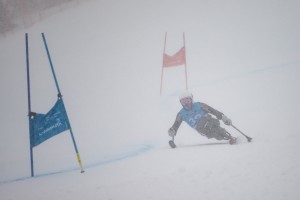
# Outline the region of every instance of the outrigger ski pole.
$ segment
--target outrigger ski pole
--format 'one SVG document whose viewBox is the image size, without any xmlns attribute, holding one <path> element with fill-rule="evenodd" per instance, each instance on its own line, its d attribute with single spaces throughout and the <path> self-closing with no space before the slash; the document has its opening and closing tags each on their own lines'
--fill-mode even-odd
<svg viewBox="0 0 300 200">
<path fill-rule="evenodd" d="M 251 142 L 252 138 L 248 136 L 241 131 L 233 125 L 231 123 L 231 126 L 244 136 L 246 137 L 248 142 Z"/>
<path fill-rule="evenodd" d="M 172 140 L 169 141 L 169 145 L 173 148 L 176 148 L 176 144 L 174 142 L 174 136 L 172 136 Z"/>
</svg>

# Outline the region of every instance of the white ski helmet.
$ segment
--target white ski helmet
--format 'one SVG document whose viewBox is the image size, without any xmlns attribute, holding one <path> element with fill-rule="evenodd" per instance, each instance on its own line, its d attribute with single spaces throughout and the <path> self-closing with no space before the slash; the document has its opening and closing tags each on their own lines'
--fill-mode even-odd
<svg viewBox="0 0 300 200">
<path fill-rule="evenodd" d="M 182 100 L 184 98 L 191 98 L 193 101 L 193 97 L 192 93 L 189 92 L 189 91 L 186 91 L 182 92 L 179 96 L 179 100 Z"/>
</svg>

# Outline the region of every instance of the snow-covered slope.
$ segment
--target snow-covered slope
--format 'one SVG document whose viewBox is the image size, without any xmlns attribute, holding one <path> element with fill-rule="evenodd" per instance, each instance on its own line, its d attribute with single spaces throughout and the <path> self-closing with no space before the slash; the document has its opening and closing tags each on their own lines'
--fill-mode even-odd
<svg viewBox="0 0 300 200">
<path fill-rule="evenodd" d="M 300 116 L 299 64 L 300 47 L 299 2 L 290 0 L 286 1 L 257 0 L 251 1 L 157 1 L 144 2 L 135 0 L 121 1 L 94 0 L 83 3 L 51 17 L 32 27 L 0 39 L 0 90 L 1 94 L 0 175 L 0 199 L 144 199 L 230 199 L 234 200 L 241 199 L 297 199 L 300 194 L 300 168 L 298 123 Z M 252 143 L 248 143 L 234 128 L 226 127 L 234 136 L 240 136 L 242 143 L 234 146 L 204 138 L 183 123 L 174 141 L 179 148 L 170 150 L 167 132 L 180 108 L 177 96 L 184 87 L 184 67 L 171 68 L 164 71 L 163 95 L 159 95 L 164 35 L 168 31 L 167 50 L 169 54 L 175 53 L 182 45 L 182 32 L 185 32 L 189 88 L 197 101 L 202 101 L 223 112 L 232 119 L 234 124 L 247 134 L 254 138 Z M 29 33 L 32 103 L 32 109 L 37 112 L 47 112 L 55 102 L 57 93 L 40 33 L 45 33 L 54 66 L 86 173 L 80 174 L 69 132 L 63 133 L 34 148 L 34 159 L 36 178 L 30 178 L 29 145 L 25 51 L 25 32 Z"/>
</svg>

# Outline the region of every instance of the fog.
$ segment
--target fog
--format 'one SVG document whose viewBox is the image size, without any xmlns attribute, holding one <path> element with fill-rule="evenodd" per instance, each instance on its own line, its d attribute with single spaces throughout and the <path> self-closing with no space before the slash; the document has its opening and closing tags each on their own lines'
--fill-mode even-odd
<svg viewBox="0 0 300 200">
<path fill-rule="evenodd" d="M 0 35 L 6 35 L 14 31 L 29 27 L 36 23 L 37 23 L 48 17 L 64 10 L 72 6 L 79 4 L 80 0 L 32 0 L 0 0 Z"/>
</svg>

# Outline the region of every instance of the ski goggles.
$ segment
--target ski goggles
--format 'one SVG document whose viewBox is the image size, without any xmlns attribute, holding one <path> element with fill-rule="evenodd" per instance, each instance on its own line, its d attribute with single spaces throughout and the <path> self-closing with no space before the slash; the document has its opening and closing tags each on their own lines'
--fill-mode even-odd
<svg viewBox="0 0 300 200">
<path fill-rule="evenodd" d="M 182 106 L 190 106 L 191 105 L 193 101 L 190 97 L 187 97 L 182 99 L 181 98 L 180 102 Z"/>
</svg>

